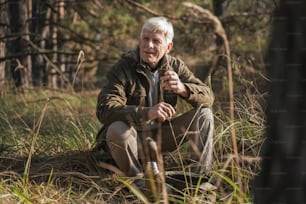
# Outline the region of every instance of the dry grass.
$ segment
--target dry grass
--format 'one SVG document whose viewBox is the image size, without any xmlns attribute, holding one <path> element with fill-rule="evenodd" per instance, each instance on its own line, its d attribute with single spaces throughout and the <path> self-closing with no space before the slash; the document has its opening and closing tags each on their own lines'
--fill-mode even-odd
<svg viewBox="0 0 306 204">
<path fill-rule="evenodd" d="M 94 115 L 96 92 L 86 96 L 66 93 L 35 90 L 17 98 L 13 95 L 7 95 L 0 100 L 1 105 L 0 118 L 2 140 L 0 163 L 0 197 L 1 203 L 142 203 L 147 201 L 131 183 L 132 179 L 123 177 L 115 167 L 107 164 L 107 159 L 100 153 L 90 151 L 94 142 L 96 133 L 100 127 Z M 217 186 L 217 191 L 203 193 L 197 188 L 185 193 L 169 194 L 169 200 L 176 201 L 173 203 L 205 203 L 204 201 L 209 195 L 216 194 L 218 203 L 251 203 L 251 183 L 253 178 L 259 171 L 259 160 L 258 156 L 264 133 L 264 120 L 263 99 L 259 93 L 247 92 L 245 96 L 235 104 L 236 119 L 234 123 L 236 130 L 239 158 L 233 154 L 230 126 L 231 122 L 225 110 L 219 107 L 215 107 L 215 118 L 216 128 L 215 133 L 214 166 L 210 182 Z M 175 153 L 165 159 L 166 166 L 180 166 L 179 155 Z M 237 183 L 242 182 L 242 189 Z"/>
</svg>

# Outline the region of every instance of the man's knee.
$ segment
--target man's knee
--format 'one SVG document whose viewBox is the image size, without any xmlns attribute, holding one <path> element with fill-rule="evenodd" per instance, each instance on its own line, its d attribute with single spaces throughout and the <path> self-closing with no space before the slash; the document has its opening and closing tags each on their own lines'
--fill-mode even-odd
<svg viewBox="0 0 306 204">
<path fill-rule="evenodd" d="M 124 142 L 132 137 L 135 138 L 136 136 L 136 132 L 134 128 L 121 121 L 118 121 L 114 122 L 108 126 L 106 134 L 106 141 L 109 142 L 120 143 Z"/>
<path fill-rule="evenodd" d="M 200 112 L 200 116 L 206 120 L 213 122 L 214 120 L 214 116 L 211 108 L 201 108 Z"/>
<path fill-rule="evenodd" d="M 213 136 L 214 128 L 214 116 L 212 110 L 209 108 L 202 108 L 200 112 L 199 123 L 199 127 L 201 132 L 201 136 L 204 138 L 207 138 L 204 140 L 211 140 Z"/>
</svg>

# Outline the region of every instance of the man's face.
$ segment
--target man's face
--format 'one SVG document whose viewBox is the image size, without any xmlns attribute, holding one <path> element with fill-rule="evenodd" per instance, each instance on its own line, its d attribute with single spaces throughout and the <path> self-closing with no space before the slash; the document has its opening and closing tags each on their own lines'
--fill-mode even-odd
<svg viewBox="0 0 306 204">
<path fill-rule="evenodd" d="M 165 37 L 162 32 L 150 32 L 149 30 L 145 29 L 144 28 L 142 35 L 140 39 L 140 56 L 142 60 L 148 64 L 151 68 L 155 68 L 157 65 L 159 61 L 164 55 L 166 53 L 170 51 L 172 47 L 172 43 L 167 44 Z"/>
</svg>

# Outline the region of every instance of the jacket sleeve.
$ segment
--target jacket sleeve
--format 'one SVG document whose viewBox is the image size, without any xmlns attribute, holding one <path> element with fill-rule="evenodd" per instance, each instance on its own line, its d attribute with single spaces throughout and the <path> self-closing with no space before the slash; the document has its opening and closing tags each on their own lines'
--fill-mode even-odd
<svg viewBox="0 0 306 204">
<path fill-rule="evenodd" d="M 190 104 L 195 107 L 195 106 L 199 106 L 202 105 L 205 107 L 212 107 L 214 100 L 214 95 L 212 89 L 206 84 L 199 79 L 199 78 L 195 77 L 194 73 L 190 71 L 190 70 L 185 63 L 181 60 L 177 59 L 176 63 L 178 63 L 178 74 L 181 80 L 187 88 L 188 89 L 190 94 L 188 98 L 182 98 L 184 99 Z"/>
<path fill-rule="evenodd" d="M 140 107 L 133 105 L 127 105 L 127 97 L 126 88 L 128 84 L 129 79 L 124 70 L 126 66 L 122 62 L 114 66 L 107 76 L 107 84 L 103 87 L 98 96 L 97 102 L 96 113 L 97 117 L 101 123 L 105 125 L 109 125 L 111 123 L 115 121 L 124 121 L 130 124 L 139 124 L 143 123 L 147 121 L 148 113 L 148 107 Z"/>
</svg>

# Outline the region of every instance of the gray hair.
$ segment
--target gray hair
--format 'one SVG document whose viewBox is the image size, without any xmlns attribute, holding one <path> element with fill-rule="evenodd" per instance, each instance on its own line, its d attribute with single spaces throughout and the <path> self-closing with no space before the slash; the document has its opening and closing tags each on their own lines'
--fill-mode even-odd
<svg viewBox="0 0 306 204">
<path fill-rule="evenodd" d="M 167 43 L 172 43 L 172 42 L 174 35 L 173 26 L 172 24 L 167 18 L 163 17 L 150 17 L 143 25 L 141 31 L 140 37 L 142 37 L 143 33 L 143 30 L 146 29 L 153 32 L 159 31 L 157 32 L 162 32 L 165 36 Z"/>
</svg>

